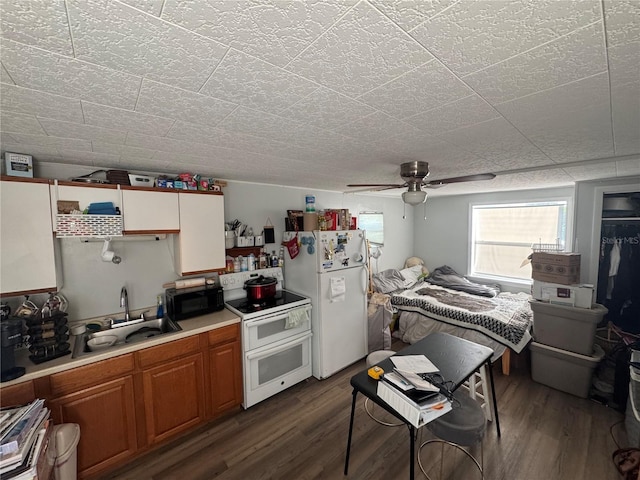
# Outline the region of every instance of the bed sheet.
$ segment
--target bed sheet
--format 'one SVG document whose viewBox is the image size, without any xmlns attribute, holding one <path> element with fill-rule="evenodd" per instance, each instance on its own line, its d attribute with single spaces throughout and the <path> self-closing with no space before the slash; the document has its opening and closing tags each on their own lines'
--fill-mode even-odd
<svg viewBox="0 0 640 480">
<path fill-rule="evenodd" d="M 484 337 L 499 345 L 513 349 L 516 353 L 520 353 L 531 339 L 531 328 L 533 315 L 529 303 L 530 296 L 523 293 L 514 294 L 504 292 L 493 298 L 481 297 L 433 285 L 422 283 L 402 292 L 394 293 L 391 300 L 393 306 L 400 311 L 405 320 L 400 322 L 402 340 L 412 344 L 426 335 L 429 329 L 438 328 L 432 322 L 445 324 L 465 330 L 469 330 L 482 336 L 476 336 L 468 332 L 459 331 L 456 335 L 471 340 L 468 336 L 475 336 L 477 343 L 488 345 L 476 339 Z M 414 312 L 421 316 L 407 316 L 404 312 Z M 421 324 L 421 317 L 426 320 Z"/>
</svg>

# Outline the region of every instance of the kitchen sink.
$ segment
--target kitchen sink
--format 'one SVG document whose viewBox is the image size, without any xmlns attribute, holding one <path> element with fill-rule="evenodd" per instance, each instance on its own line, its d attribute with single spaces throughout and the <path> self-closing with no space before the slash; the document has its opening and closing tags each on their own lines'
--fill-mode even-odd
<svg viewBox="0 0 640 480">
<path fill-rule="evenodd" d="M 72 355 L 72 359 L 92 354 L 99 353 L 119 347 L 125 344 L 137 343 L 146 341 L 159 335 L 163 335 L 182 330 L 180 326 L 167 317 L 159 319 L 150 319 L 140 322 L 131 322 L 120 325 L 116 324 L 110 328 L 96 332 L 87 332 L 81 335 L 76 336 Z M 91 339 L 106 340 L 116 340 L 113 344 L 106 346 L 102 346 L 100 350 L 96 350 L 92 351 L 87 344 Z"/>
</svg>

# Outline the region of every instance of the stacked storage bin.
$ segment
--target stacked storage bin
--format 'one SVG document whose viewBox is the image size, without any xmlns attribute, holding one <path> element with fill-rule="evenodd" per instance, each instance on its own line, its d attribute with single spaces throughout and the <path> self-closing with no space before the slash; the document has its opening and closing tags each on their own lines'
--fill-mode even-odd
<svg viewBox="0 0 640 480">
<path fill-rule="evenodd" d="M 583 398 L 588 398 L 594 369 L 604 357 L 604 352 L 600 346 L 594 343 L 596 326 L 608 310 L 599 304 L 594 304 L 592 310 L 545 303 L 532 299 L 531 304 L 533 312 L 533 334 L 534 340 L 531 344 L 532 380 Z"/>
<path fill-rule="evenodd" d="M 627 433 L 629 447 L 640 448 L 640 368 L 630 365 L 630 375 L 629 394 L 627 402 L 625 418 L 625 426 Z M 631 354 L 631 363 L 640 364 L 640 351 L 633 350 Z"/>
<path fill-rule="evenodd" d="M 530 302 L 533 313 L 533 341 L 530 346 L 532 375 L 533 380 L 559 390 L 584 398 L 588 398 L 594 370 L 604 357 L 604 352 L 599 345 L 594 344 L 596 327 L 608 311 L 604 306 L 591 303 L 593 287 L 578 284 L 580 276 L 580 255 L 571 253 L 534 253 L 532 259 L 533 295 L 535 299 Z"/>
</svg>

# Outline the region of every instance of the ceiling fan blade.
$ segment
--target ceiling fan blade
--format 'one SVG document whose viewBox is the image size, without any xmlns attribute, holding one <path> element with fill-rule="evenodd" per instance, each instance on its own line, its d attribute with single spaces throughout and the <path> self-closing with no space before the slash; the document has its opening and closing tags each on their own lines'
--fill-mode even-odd
<svg viewBox="0 0 640 480">
<path fill-rule="evenodd" d="M 400 185 L 402 184 L 374 184 L 369 186 L 365 184 L 362 188 L 355 190 L 351 190 L 344 192 L 347 193 L 374 192 L 400 188 L 405 188 L 406 184 Z M 361 185 L 352 184 L 348 187 L 360 186 Z"/>
<path fill-rule="evenodd" d="M 485 174 L 481 174 L 464 176 L 447 178 L 438 180 L 435 180 L 423 183 L 423 186 L 430 188 L 437 188 L 449 184 L 454 183 L 458 183 L 474 181 L 489 180 L 493 179 L 496 175 L 492 173 L 487 173 Z"/>
<path fill-rule="evenodd" d="M 402 188 L 406 186 L 406 182 L 405 184 L 348 184 L 347 187 L 377 187 L 396 188 Z"/>
</svg>

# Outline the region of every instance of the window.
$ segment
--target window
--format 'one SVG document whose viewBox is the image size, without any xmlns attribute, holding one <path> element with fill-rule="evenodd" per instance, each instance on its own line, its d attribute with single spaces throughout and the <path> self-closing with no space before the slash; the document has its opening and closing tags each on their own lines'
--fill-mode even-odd
<svg viewBox="0 0 640 480">
<path fill-rule="evenodd" d="M 527 281 L 531 280 L 531 264 L 520 266 L 531 253 L 533 244 L 540 243 L 558 245 L 561 252 L 567 244 L 567 216 L 568 200 L 555 201 L 497 205 L 476 205 L 471 207 L 471 261 L 470 276 L 485 277 L 503 280 Z"/>
<path fill-rule="evenodd" d="M 359 228 L 366 231 L 367 238 L 371 244 L 379 246 L 384 246 L 384 231 L 383 212 L 360 212 L 358 218 L 359 224 Z"/>
</svg>

